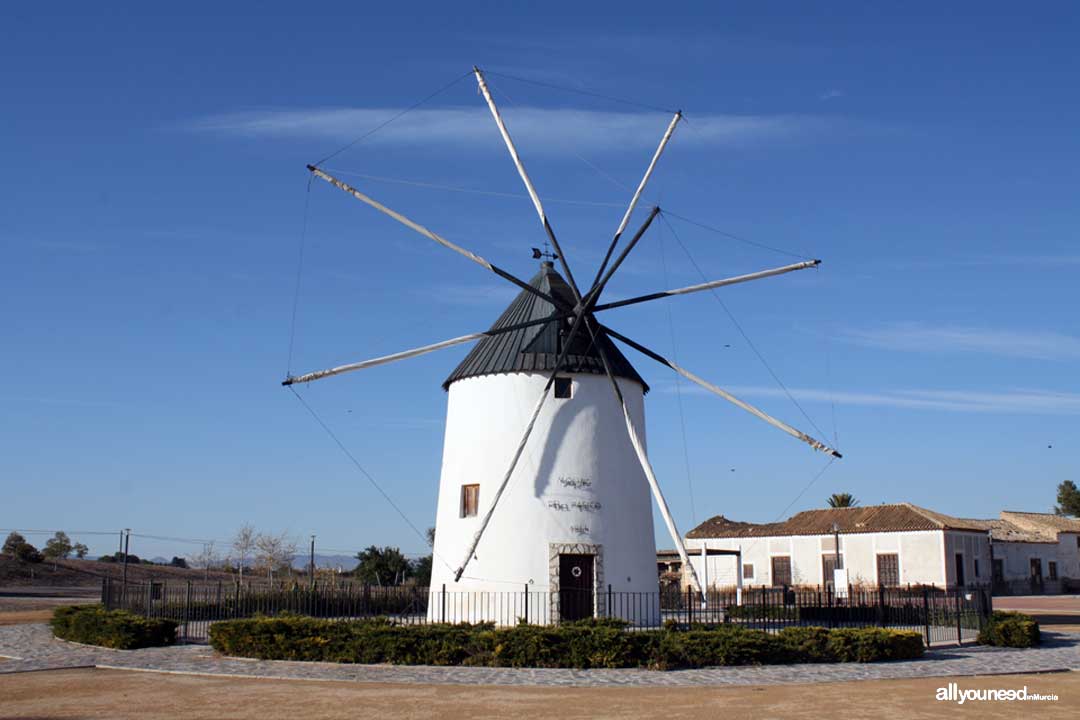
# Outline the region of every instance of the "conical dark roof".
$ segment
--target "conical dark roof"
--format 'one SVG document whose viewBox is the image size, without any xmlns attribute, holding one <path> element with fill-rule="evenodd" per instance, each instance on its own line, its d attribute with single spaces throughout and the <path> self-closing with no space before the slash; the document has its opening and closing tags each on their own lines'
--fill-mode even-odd
<svg viewBox="0 0 1080 720">
<path fill-rule="evenodd" d="M 452 383 L 463 378 L 502 373 L 548 371 L 554 368 L 565 337 L 569 334 L 572 319 L 554 320 L 549 322 L 482 339 L 442 384 L 445 390 Z M 492 330 L 555 315 L 557 310 L 551 303 L 523 289 L 492 326 Z M 603 361 L 586 328 L 582 327 L 575 338 L 561 372 L 605 375 Z M 529 281 L 532 286 L 572 307 L 575 303 L 572 290 L 549 262 L 543 261 L 539 272 Z M 638 382 L 648 392 L 648 386 L 622 353 L 590 317 L 598 342 L 603 345 L 615 376 Z"/>
</svg>

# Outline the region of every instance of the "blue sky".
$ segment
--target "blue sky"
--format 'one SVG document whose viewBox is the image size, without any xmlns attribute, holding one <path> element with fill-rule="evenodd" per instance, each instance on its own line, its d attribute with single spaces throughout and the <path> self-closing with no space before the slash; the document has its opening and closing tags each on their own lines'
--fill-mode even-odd
<svg viewBox="0 0 1080 720">
<path fill-rule="evenodd" d="M 1065 3 L 1026 8 L 1004 3 L 909 7 L 850 4 L 539 4 L 530 9 L 488 3 L 379 6 L 344 3 L 298 13 L 296 4 L 185 4 L 182 11 L 135 4 L 61 4 L 1 11 L 0 236 L 4 254 L 0 434 L 0 526 L 135 531 L 176 538 L 228 538 L 243 521 L 347 551 L 377 542 L 420 552 L 422 543 L 278 383 L 288 369 L 290 322 L 306 199 L 307 236 L 291 368 L 294 373 L 370 357 L 486 328 L 515 294 L 509 286 L 320 182 L 308 190 L 305 166 L 480 64 L 488 70 L 687 113 L 648 191 L 648 202 L 736 236 L 740 241 L 677 219 L 655 224 L 607 292 L 613 298 L 701 281 L 680 242 L 711 279 L 784 264 L 792 258 L 759 245 L 824 259 L 822 268 L 722 290 L 727 309 L 823 433 L 846 453 L 800 497 L 826 461 L 813 451 L 714 397 L 681 386 L 686 451 L 674 374 L 628 351 L 653 388 L 647 402 L 650 453 L 682 530 L 716 513 L 753 522 L 820 505 L 830 492 L 851 491 L 865 504 L 905 500 L 960 516 L 993 516 L 1000 508 L 1047 510 L 1060 480 L 1077 477 L 1080 337 L 1076 322 L 1080 169 L 1078 11 Z M 524 277 L 543 234 L 472 80 L 465 78 L 431 101 L 325 164 L 385 202 Z M 577 275 L 591 274 L 669 117 L 642 106 L 539 86 L 492 74 L 491 83 Z M 304 396 L 419 528 L 433 520 L 446 398 L 439 385 L 467 350 L 461 348 L 305 387 Z M 704 293 L 612 312 L 610 324 L 800 428 L 813 432 L 716 300 Z M 190 552 L 191 544 L 141 539 L 132 551 L 148 555 Z M 387 178 L 494 193 L 461 192 L 389 182 Z M 85 536 L 96 552 L 112 549 L 112 539 Z"/>
</svg>

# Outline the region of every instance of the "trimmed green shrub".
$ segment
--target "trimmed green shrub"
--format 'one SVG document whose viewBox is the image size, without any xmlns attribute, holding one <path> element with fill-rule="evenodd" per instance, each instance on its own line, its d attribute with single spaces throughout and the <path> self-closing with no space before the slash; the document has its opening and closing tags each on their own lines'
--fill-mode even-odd
<svg viewBox="0 0 1080 720">
<path fill-rule="evenodd" d="M 842 628 L 829 631 L 828 654 L 838 662 L 872 662 L 886 660 L 912 659 L 923 655 L 924 649 L 922 637 L 917 631 L 899 631 L 882 628 Z"/>
<path fill-rule="evenodd" d="M 1041 633 L 1039 625 L 1031 616 L 1017 612 L 994 611 L 984 628 L 978 634 L 977 641 L 982 644 L 995 646 L 1024 648 L 1036 646 L 1041 643 Z"/>
<path fill-rule="evenodd" d="M 75 642 L 117 649 L 132 649 L 157 646 L 173 645 L 176 641 L 177 622 L 164 619 L 148 619 L 123 610 L 106 611 L 101 605 L 86 606 L 64 606 L 56 608 L 50 623 L 54 635 L 58 638 Z"/>
<path fill-rule="evenodd" d="M 599 619 L 554 626 L 524 625 L 496 629 L 491 623 L 479 624 L 400 626 L 382 618 L 354 621 L 337 621 L 295 616 L 268 617 L 215 622 L 209 630 L 211 647 L 225 655 L 271 659 L 371 663 L 568 668 L 610 668 L 643 667 L 662 669 L 776 663 L 859 661 L 912 658 L 923 655 L 922 639 L 918 633 L 875 628 L 832 630 L 821 628 L 788 628 L 776 634 L 726 624 L 705 629 L 633 631 L 622 621 Z"/>
</svg>

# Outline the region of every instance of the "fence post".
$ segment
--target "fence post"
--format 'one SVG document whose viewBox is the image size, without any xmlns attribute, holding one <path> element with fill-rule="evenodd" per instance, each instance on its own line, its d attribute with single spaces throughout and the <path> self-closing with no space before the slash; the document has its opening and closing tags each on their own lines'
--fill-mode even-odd
<svg viewBox="0 0 1080 720">
<path fill-rule="evenodd" d="M 956 617 L 957 645 L 962 645 L 961 613 L 961 591 L 959 588 L 955 591 L 956 595 L 956 603 L 955 601 Z"/>
<path fill-rule="evenodd" d="M 686 608 L 687 610 L 687 625 L 689 630 L 693 620 L 693 599 L 692 601 L 693 593 L 693 588 L 688 585 L 687 590 Z"/>
<path fill-rule="evenodd" d="M 109 595 L 108 590 L 108 577 L 102 577 L 101 590 L 101 602 L 107 611 L 110 609 Z"/>
<path fill-rule="evenodd" d="M 441 622 L 444 623 L 446 622 L 446 584 L 444 583 L 442 584 L 441 603 Z"/>
<path fill-rule="evenodd" d="M 233 617 L 239 619 L 240 615 L 241 583 L 238 581 L 236 582 L 235 593 L 234 610 Z"/>
<path fill-rule="evenodd" d="M 886 627 L 885 589 L 883 584 L 879 584 L 878 591 L 878 623 L 880 627 Z"/>
<path fill-rule="evenodd" d="M 926 644 L 927 648 L 929 648 L 931 644 L 930 621 L 929 590 L 924 586 L 922 591 L 923 597 L 923 612 L 925 628 Z"/>
<path fill-rule="evenodd" d="M 524 615 L 526 623 L 530 622 L 529 621 L 529 587 L 527 583 L 524 586 Z"/>
<path fill-rule="evenodd" d="M 612 586 L 609 582 L 607 589 L 607 617 L 611 618 L 612 614 L 612 599 L 613 601 L 612 592 Z"/>
</svg>

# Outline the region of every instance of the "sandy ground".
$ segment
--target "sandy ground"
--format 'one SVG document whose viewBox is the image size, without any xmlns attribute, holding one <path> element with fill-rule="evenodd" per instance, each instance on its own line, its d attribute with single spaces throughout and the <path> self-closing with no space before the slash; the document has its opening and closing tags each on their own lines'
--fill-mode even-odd
<svg viewBox="0 0 1080 720">
<path fill-rule="evenodd" d="M 101 670 L 69 670 L 0 676 L 0 718 L 220 718 L 262 720 L 283 717 L 324 718 L 635 718 L 776 718 L 816 720 L 841 713 L 844 718 L 934 718 L 978 714 L 980 720 L 1037 715 L 1041 718 L 1075 718 L 1080 710 L 1080 672 L 951 679 L 964 689 L 1024 687 L 1033 692 L 1058 694 L 1058 702 L 969 702 L 963 706 L 935 700 L 936 690 L 949 682 L 942 678 L 760 687 L 712 688 L 565 688 L 403 685 L 239 679 Z"/>
</svg>

